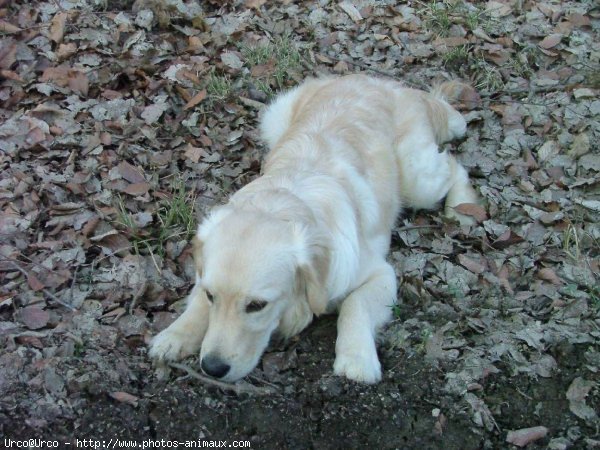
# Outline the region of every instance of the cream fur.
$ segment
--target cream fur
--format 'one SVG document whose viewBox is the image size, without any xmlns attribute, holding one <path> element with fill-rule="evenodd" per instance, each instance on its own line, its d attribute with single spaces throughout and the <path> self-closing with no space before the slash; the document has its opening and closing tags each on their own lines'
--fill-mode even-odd
<svg viewBox="0 0 600 450">
<path fill-rule="evenodd" d="M 455 205 L 478 201 L 464 168 L 448 153 L 438 151 L 438 144 L 463 135 L 467 127 L 463 118 L 438 94 L 404 88 L 398 82 L 357 75 L 340 78 L 313 79 L 278 97 L 266 110 L 261 125 L 262 135 L 271 149 L 264 164 L 263 175 L 235 193 L 227 204 L 214 210 L 198 228 L 196 252 L 198 279 L 184 314 L 152 341 L 150 357 L 171 361 L 199 351 L 202 363 L 216 360 L 230 367 L 221 378 L 230 382 L 246 375 L 256 366 L 274 330 L 288 337 L 297 334 L 311 322 L 313 315 L 338 309 L 339 315 L 334 372 L 352 379 L 373 384 L 382 378 L 375 345 L 375 332 L 391 318 L 391 307 L 396 301 L 396 280 L 393 268 L 386 261 L 392 227 L 401 207 L 432 208 L 446 196 L 446 214 L 467 223 L 471 220 L 455 212 Z M 263 310 L 245 311 L 251 301 L 267 302 Z M 214 304 L 207 302 L 206 290 L 214 296 Z"/>
</svg>

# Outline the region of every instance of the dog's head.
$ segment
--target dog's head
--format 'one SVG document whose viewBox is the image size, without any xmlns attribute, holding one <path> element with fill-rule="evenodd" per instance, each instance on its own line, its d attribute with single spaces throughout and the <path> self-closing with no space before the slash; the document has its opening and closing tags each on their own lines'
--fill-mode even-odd
<svg viewBox="0 0 600 450">
<path fill-rule="evenodd" d="M 240 210 L 227 205 L 215 210 L 199 228 L 195 244 L 195 259 L 201 288 L 205 290 L 209 303 L 209 326 L 203 341 L 200 356 L 202 369 L 208 374 L 227 381 L 234 381 L 247 375 L 257 364 L 273 333 L 276 329 L 286 338 L 301 331 L 311 320 L 313 315 L 324 311 L 327 299 L 324 283 L 326 271 L 322 266 L 327 254 L 305 224 L 278 218 L 262 212 Z"/>
</svg>

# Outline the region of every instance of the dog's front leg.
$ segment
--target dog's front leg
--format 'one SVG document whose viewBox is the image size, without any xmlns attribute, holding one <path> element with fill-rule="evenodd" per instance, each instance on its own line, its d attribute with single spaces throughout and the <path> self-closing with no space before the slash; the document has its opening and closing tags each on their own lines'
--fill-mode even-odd
<svg viewBox="0 0 600 450">
<path fill-rule="evenodd" d="M 338 335 L 336 343 L 336 357 L 334 365 L 334 373 L 356 381 L 368 383 L 375 383 L 381 380 L 381 366 L 378 359 L 375 342 L 375 334 L 378 328 L 391 319 L 391 306 L 396 302 L 396 277 L 393 269 L 386 261 L 382 261 L 370 271 L 370 275 L 365 282 L 349 295 L 343 302 L 340 309 L 338 321 Z"/>
<path fill-rule="evenodd" d="M 180 317 L 176 320 L 167 328 L 153 338 L 150 347 L 149 356 L 154 359 L 161 361 L 175 361 L 186 357 L 192 354 L 199 352 L 204 336 L 208 327 L 209 303 L 205 292 L 196 284 L 191 293 L 189 294 L 186 309 Z"/>
</svg>

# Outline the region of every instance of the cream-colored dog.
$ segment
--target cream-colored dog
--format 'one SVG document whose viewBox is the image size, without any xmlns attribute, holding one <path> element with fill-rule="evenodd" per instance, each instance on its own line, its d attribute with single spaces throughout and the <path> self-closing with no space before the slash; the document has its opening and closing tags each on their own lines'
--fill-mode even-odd
<svg viewBox="0 0 600 450">
<path fill-rule="evenodd" d="M 199 227 L 195 243 L 197 277 L 184 314 L 153 339 L 149 355 L 157 360 L 176 360 L 200 351 L 201 367 L 205 373 L 230 382 L 242 378 L 254 369 L 275 330 L 289 338 L 304 329 L 315 315 L 338 309 L 339 313 L 334 372 L 360 382 L 373 383 L 382 379 L 375 343 L 375 332 L 391 318 L 391 308 L 396 302 L 396 279 L 394 269 L 386 260 L 392 229 L 401 207 L 432 208 L 445 197 L 445 213 L 462 221 L 469 221 L 454 210 L 455 205 L 478 201 L 464 168 L 449 153 L 440 152 L 437 145 L 465 134 L 466 120 L 437 94 L 405 88 L 397 82 L 357 75 L 336 78 L 313 79 L 278 97 L 266 110 L 260 127 L 270 150 L 263 167 L 264 174 L 233 195 L 226 205 L 215 208 Z"/>
</svg>

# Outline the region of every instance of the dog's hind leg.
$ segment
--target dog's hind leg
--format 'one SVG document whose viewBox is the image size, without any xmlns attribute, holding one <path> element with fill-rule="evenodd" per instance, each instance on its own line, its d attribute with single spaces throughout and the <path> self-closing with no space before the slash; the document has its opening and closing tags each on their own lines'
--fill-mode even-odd
<svg viewBox="0 0 600 450">
<path fill-rule="evenodd" d="M 381 367 L 377 354 L 375 342 L 376 330 L 390 320 L 392 313 L 391 307 L 396 303 L 396 277 L 393 268 L 382 259 L 370 272 L 364 283 L 351 293 L 343 302 L 340 308 L 338 322 L 338 334 L 336 344 L 336 357 L 334 365 L 334 373 L 359 382 L 372 383 L 378 382 L 381 378 Z"/>
<path fill-rule="evenodd" d="M 452 109 L 449 105 L 437 101 L 431 104 L 436 106 L 436 114 L 429 112 L 431 126 L 416 126 L 405 135 L 398 146 L 398 151 L 400 174 L 400 193 L 404 206 L 419 209 L 432 209 L 445 197 L 445 214 L 449 217 L 458 219 L 461 223 L 472 224 L 473 219 L 458 212 L 455 207 L 462 203 L 478 203 L 479 199 L 469 180 L 468 174 L 464 167 L 458 163 L 454 156 L 445 151 L 439 152 L 439 143 L 451 138 L 458 137 L 464 134 L 466 124 L 460 114 Z M 430 106 L 430 112 L 435 109 Z"/>
<path fill-rule="evenodd" d="M 204 336 L 208 327 L 209 302 L 206 297 L 206 293 L 197 284 L 189 295 L 186 309 L 181 316 L 172 323 L 168 328 L 164 330 L 152 339 L 149 355 L 152 358 L 161 361 L 174 361 L 179 360 L 195 353 L 199 352 Z"/>
</svg>

